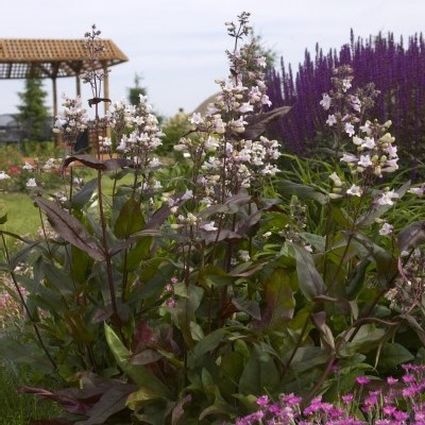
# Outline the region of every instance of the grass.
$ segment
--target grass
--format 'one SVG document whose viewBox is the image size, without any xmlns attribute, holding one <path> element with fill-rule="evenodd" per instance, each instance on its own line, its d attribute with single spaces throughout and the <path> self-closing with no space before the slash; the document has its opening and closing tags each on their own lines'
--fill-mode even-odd
<svg viewBox="0 0 425 425">
<path fill-rule="evenodd" d="M 20 386 L 27 385 L 31 385 L 29 375 L 22 371 L 18 374 L 10 365 L 0 365 L 0 425 L 27 425 L 32 420 L 39 420 L 59 415 L 60 411 L 54 403 L 39 399 L 31 395 L 25 394 L 19 394 L 17 391 Z"/>
<path fill-rule="evenodd" d="M 6 211 L 9 220 L 3 225 L 4 230 L 10 231 L 22 235 L 33 235 L 37 230 L 40 224 L 40 221 L 38 209 L 34 207 L 32 200 L 26 193 L 1 193 L 0 198 L 0 211 Z"/>
<path fill-rule="evenodd" d="M 24 235 L 31 236 L 35 234 L 40 226 L 40 220 L 38 208 L 35 208 L 33 202 L 27 193 L 7 192 L 0 192 L 0 216 L 3 212 L 7 213 L 8 219 L 6 223 L 1 227 L 5 230 L 24 236 Z M 104 193 L 107 195 L 111 195 L 113 186 L 113 180 L 106 175 L 102 180 Z M 96 177 L 96 172 L 89 170 L 91 171 L 85 173 L 85 180 L 86 182 Z M 123 178 L 119 183 L 131 184 L 132 180 L 132 176 L 128 175 Z"/>
</svg>

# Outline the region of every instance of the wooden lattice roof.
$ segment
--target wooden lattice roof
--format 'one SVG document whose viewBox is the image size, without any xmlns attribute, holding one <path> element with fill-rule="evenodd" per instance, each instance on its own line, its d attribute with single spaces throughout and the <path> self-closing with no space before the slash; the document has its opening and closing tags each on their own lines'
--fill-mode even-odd
<svg viewBox="0 0 425 425">
<path fill-rule="evenodd" d="M 85 39 L 58 40 L 54 39 L 0 39 L 0 79 L 21 79 L 36 75 L 42 78 L 67 77 L 77 75 L 85 71 L 89 66 L 92 67 L 85 45 Z M 97 41 L 102 44 L 103 50 L 99 54 L 96 62 L 95 67 L 99 69 L 105 66 L 110 66 L 127 61 L 127 56 L 117 47 L 112 40 L 102 40 Z"/>
</svg>

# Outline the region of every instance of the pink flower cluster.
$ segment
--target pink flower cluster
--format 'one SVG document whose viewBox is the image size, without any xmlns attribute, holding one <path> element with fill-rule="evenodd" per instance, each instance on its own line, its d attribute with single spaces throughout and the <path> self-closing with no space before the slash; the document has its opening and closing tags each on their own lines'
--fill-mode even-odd
<svg viewBox="0 0 425 425">
<path fill-rule="evenodd" d="M 353 393 L 343 395 L 333 403 L 323 401 L 321 396 L 315 398 L 306 406 L 302 408 L 302 398 L 291 394 L 281 395 L 278 401 L 274 402 L 267 396 L 257 397 L 257 411 L 236 420 L 235 425 L 336 425 L 425 425 L 425 405 L 422 395 L 425 391 L 425 365 L 416 365 L 408 364 L 403 366 L 404 374 L 401 378 L 388 377 L 385 383 L 378 381 L 373 390 L 367 390 L 371 380 L 365 376 L 357 377 Z"/>
</svg>

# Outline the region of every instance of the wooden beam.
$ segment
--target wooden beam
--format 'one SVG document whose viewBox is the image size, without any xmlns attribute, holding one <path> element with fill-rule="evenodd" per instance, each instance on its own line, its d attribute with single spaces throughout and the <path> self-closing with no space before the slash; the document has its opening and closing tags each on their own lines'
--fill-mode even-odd
<svg viewBox="0 0 425 425">
<path fill-rule="evenodd" d="M 58 109 L 57 90 L 57 81 L 56 77 L 52 77 L 52 87 L 53 107 L 53 119 L 55 123 L 55 121 L 58 114 Z M 54 137 L 54 147 L 58 147 L 59 142 L 59 138 L 57 134 L 55 134 Z"/>
<path fill-rule="evenodd" d="M 104 90 L 103 96 L 105 99 L 109 99 L 110 98 L 109 87 L 109 74 L 107 64 L 105 63 L 103 67 L 104 74 L 104 78 L 103 83 L 104 83 L 103 88 L 103 92 Z M 106 115 L 109 109 L 109 103 L 108 101 L 104 101 L 104 111 L 105 115 Z"/>
<path fill-rule="evenodd" d="M 81 81 L 79 73 L 77 73 L 75 79 L 76 77 L 76 93 L 77 97 L 80 97 L 81 95 Z"/>
</svg>

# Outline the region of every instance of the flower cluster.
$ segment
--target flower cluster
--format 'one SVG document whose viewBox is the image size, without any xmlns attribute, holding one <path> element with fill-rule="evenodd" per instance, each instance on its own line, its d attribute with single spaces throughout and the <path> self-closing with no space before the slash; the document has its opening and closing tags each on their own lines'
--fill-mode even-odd
<svg viewBox="0 0 425 425">
<path fill-rule="evenodd" d="M 353 173 L 366 174 L 374 175 L 378 177 L 382 177 L 384 173 L 390 173 L 395 171 L 399 168 L 398 163 L 397 147 L 393 145 L 395 138 L 387 131 L 391 125 L 391 121 L 381 124 L 376 121 L 372 122 L 368 121 L 362 126 L 360 126 L 360 136 L 353 134 L 352 141 L 357 150 L 356 154 L 347 153 L 342 156 L 341 162 L 345 162 Z"/>
<path fill-rule="evenodd" d="M 425 366 L 411 365 L 403 365 L 405 373 L 400 379 L 388 377 L 384 389 L 366 391 L 370 380 L 365 376 L 359 376 L 356 380 L 357 387 L 353 393 L 342 395 L 337 402 L 333 403 L 323 401 L 321 396 L 314 398 L 307 406 L 301 408 L 302 398 L 291 394 L 280 395 L 279 401 L 274 402 L 267 396 L 262 396 L 257 398 L 258 411 L 236 420 L 236 425 L 261 425 L 265 424 L 294 425 L 365 425 L 369 424 L 380 425 L 425 425 L 425 404 L 421 396 L 425 388 Z"/>
<path fill-rule="evenodd" d="M 153 155 L 156 149 L 162 144 L 161 140 L 162 134 L 159 127 L 158 119 L 152 111 L 152 107 L 147 101 L 147 96 L 140 95 L 140 101 L 138 105 L 129 105 L 122 102 L 117 102 L 112 105 L 107 117 L 107 121 L 117 135 L 118 143 L 115 150 L 127 158 L 132 160 L 135 166 L 141 167 L 144 169 L 155 169 L 161 165 L 159 159 Z"/>
<path fill-rule="evenodd" d="M 79 97 L 73 99 L 65 97 L 62 105 L 63 109 L 57 117 L 54 126 L 54 132 L 63 134 L 65 142 L 69 145 L 74 145 L 79 134 L 87 128 L 88 124 L 88 116 L 86 111 L 82 106 L 81 98 Z"/>
<path fill-rule="evenodd" d="M 265 58 L 260 52 L 256 40 L 252 40 L 241 47 L 227 53 L 230 64 L 230 76 L 226 79 L 217 81 L 221 91 L 207 107 L 205 114 L 194 113 L 190 120 L 197 137 L 183 137 L 174 149 L 182 153 L 183 157 L 192 159 L 195 169 L 199 171 L 193 184 L 203 196 L 203 202 L 208 205 L 219 202 L 244 188 L 251 188 L 254 182 L 259 182 L 262 178 L 275 175 L 278 171 L 274 163 L 280 156 L 278 142 L 262 136 L 254 139 L 246 136 L 254 115 L 262 112 L 263 108 L 271 105 L 264 80 Z M 250 34 L 251 29 L 247 25 L 248 14 L 242 14 L 239 18 L 239 25 L 232 23 L 227 24 L 229 34 L 236 39 L 236 45 L 243 36 Z"/>
<path fill-rule="evenodd" d="M 324 110 L 329 112 L 326 122 L 328 126 L 333 128 L 339 135 L 345 134 L 351 137 L 355 134 L 355 127 L 360 121 L 365 112 L 373 106 L 375 99 L 379 93 L 375 88 L 373 84 L 368 84 L 365 88 L 359 89 L 353 92 L 352 88 L 353 74 L 353 69 L 348 65 L 344 65 L 333 70 L 333 77 L 331 78 L 332 88 L 329 92 L 323 94 L 320 104 Z"/>
</svg>

